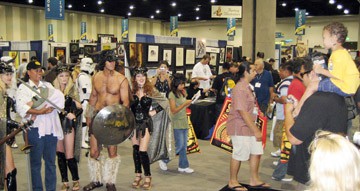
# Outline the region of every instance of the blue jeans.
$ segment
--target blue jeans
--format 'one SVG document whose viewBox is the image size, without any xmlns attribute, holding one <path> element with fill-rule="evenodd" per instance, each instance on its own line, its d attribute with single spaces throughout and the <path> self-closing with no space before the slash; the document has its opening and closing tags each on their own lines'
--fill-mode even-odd
<svg viewBox="0 0 360 191">
<path fill-rule="evenodd" d="M 52 135 L 47 135 L 39 138 L 38 128 L 32 128 L 28 132 L 28 136 L 29 144 L 34 146 L 31 148 L 30 155 L 31 173 L 32 181 L 32 185 L 33 191 L 42 191 L 43 189 L 41 173 L 42 159 L 43 158 L 45 162 L 45 186 L 47 191 L 56 191 L 56 167 L 55 163 L 56 153 L 56 147 L 58 139 Z"/>
<path fill-rule="evenodd" d="M 187 168 L 189 167 L 189 163 L 187 157 L 187 149 L 188 133 L 188 129 L 174 129 L 174 136 L 175 140 L 176 154 L 180 155 L 179 156 L 179 168 Z"/>
<path fill-rule="evenodd" d="M 288 166 L 288 162 L 284 163 L 281 163 L 280 158 L 278 161 L 278 164 L 275 169 L 272 175 L 272 177 L 273 177 L 277 180 L 279 181 L 284 178 L 287 173 Z"/>
</svg>

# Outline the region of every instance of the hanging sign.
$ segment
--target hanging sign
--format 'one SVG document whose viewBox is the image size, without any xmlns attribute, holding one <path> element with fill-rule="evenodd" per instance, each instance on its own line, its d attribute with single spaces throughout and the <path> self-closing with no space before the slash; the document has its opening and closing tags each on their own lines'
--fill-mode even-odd
<svg viewBox="0 0 360 191">
<path fill-rule="evenodd" d="M 53 30 L 54 32 L 53 28 L 53 24 L 48 24 L 48 41 L 50 42 L 54 42 L 54 37 Z"/>
<path fill-rule="evenodd" d="M 170 35 L 173 36 L 178 36 L 178 16 L 171 16 L 170 19 Z"/>
<path fill-rule="evenodd" d="M 63 20 L 64 20 L 65 10 L 65 0 L 45 0 L 45 19 Z"/>
<path fill-rule="evenodd" d="M 128 35 L 129 31 L 128 26 L 129 22 L 128 24 L 128 19 L 122 19 L 122 31 L 121 36 L 122 34 L 122 39 L 128 39 Z"/>
<path fill-rule="evenodd" d="M 306 10 L 302 9 L 304 10 L 300 10 L 296 11 L 295 22 L 295 35 L 303 35 L 305 34 L 305 30 L 306 24 L 305 26 L 306 18 Z"/>
</svg>

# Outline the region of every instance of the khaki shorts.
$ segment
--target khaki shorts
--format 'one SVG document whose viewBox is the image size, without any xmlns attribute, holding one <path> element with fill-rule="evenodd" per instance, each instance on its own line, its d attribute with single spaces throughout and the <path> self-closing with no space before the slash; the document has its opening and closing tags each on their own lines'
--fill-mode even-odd
<svg viewBox="0 0 360 191">
<path fill-rule="evenodd" d="M 239 161 L 245 161 L 249 160 L 251 154 L 252 155 L 262 155 L 263 153 L 262 141 L 257 142 L 255 136 L 231 136 L 232 143 L 233 145 L 233 149 L 232 158 Z"/>
</svg>

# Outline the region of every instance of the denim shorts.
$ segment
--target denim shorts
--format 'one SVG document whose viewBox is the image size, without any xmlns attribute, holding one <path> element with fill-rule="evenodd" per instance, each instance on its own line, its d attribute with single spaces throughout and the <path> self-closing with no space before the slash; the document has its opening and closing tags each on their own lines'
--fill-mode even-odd
<svg viewBox="0 0 360 191">
<path fill-rule="evenodd" d="M 349 94 L 347 94 L 343 92 L 343 91 L 334 84 L 331 82 L 330 78 L 326 78 L 322 79 L 319 83 L 318 87 L 318 91 L 325 92 L 330 92 L 335 93 L 341 96 L 345 97 L 352 96 Z"/>
</svg>

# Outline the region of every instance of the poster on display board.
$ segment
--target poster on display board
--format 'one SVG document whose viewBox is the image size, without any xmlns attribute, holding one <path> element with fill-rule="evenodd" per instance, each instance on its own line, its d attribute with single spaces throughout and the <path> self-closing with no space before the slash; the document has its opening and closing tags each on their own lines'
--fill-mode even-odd
<svg viewBox="0 0 360 191">
<path fill-rule="evenodd" d="M 70 57 L 77 56 L 80 54 L 79 45 L 78 43 L 70 43 Z"/>
<path fill-rule="evenodd" d="M 220 48 L 219 61 L 220 64 L 224 63 L 225 57 L 225 48 Z"/>
<path fill-rule="evenodd" d="M 185 63 L 190 65 L 194 65 L 195 63 L 195 50 L 193 49 L 187 49 L 186 52 L 186 61 Z"/>
<path fill-rule="evenodd" d="M 163 52 L 163 60 L 168 62 L 169 66 L 171 66 L 172 56 L 172 50 L 170 49 L 164 49 Z"/>
<path fill-rule="evenodd" d="M 54 55 L 53 56 L 57 58 L 61 57 L 59 56 L 64 56 L 66 59 L 66 47 L 54 47 Z"/>
<path fill-rule="evenodd" d="M 28 51 L 20 51 L 19 54 L 19 59 L 21 63 L 23 60 L 24 59 L 26 59 L 26 63 L 30 62 L 30 52 Z"/>
<path fill-rule="evenodd" d="M 233 46 L 226 46 L 226 60 L 224 61 L 228 62 L 231 62 L 233 58 Z"/>
<path fill-rule="evenodd" d="M 154 45 L 149 45 L 148 48 L 148 60 L 146 61 L 151 62 L 158 62 L 159 52 L 158 54 L 159 50 L 159 47 Z"/>
<path fill-rule="evenodd" d="M 196 43 L 196 58 L 201 58 L 205 55 L 206 51 L 206 46 L 205 42 L 201 41 L 202 40 L 197 40 Z"/>
<path fill-rule="evenodd" d="M 19 56 L 17 51 L 9 51 L 8 56 L 13 57 L 11 58 L 15 58 L 14 62 L 13 63 L 14 67 L 17 68 L 18 68 L 19 64 Z"/>
<path fill-rule="evenodd" d="M 143 65 L 143 44 L 139 43 L 129 43 L 129 67 L 138 67 Z"/>
<path fill-rule="evenodd" d="M 184 48 L 176 48 L 176 66 L 183 66 L 184 64 Z"/>
<path fill-rule="evenodd" d="M 217 54 L 215 53 L 210 53 L 210 59 L 211 57 L 209 64 L 213 66 L 216 66 L 217 56 Z"/>
</svg>

